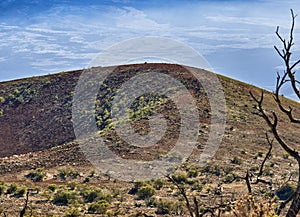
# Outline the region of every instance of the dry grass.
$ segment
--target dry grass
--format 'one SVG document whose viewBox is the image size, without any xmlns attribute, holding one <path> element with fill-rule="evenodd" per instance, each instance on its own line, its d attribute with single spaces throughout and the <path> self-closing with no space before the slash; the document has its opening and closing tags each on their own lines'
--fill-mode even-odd
<svg viewBox="0 0 300 217">
<path fill-rule="evenodd" d="M 255 197 L 251 195 L 247 195 L 237 201 L 236 202 L 230 214 L 227 214 L 226 217 L 276 217 L 279 215 L 276 215 L 275 210 L 276 205 L 275 201 L 266 199 L 261 197 Z"/>
</svg>

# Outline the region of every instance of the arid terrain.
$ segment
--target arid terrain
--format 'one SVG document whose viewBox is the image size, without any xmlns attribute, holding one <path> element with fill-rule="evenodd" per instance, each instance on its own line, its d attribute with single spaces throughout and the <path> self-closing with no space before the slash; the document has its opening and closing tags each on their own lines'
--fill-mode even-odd
<svg viewBox="0 0 300 217">
<path fill-rule="evenodd" d="M 210 131 L 211 111 L 209 101 L 201 84 L 182 66 L 170 64 L 146 64 L 118 66 L 99 90 L 95 111 L 98 128 L 111 150 L 125 159 L 152 160 L 171 149 L 178 136 L 178 126 L 180 122 L 176 108 L 172 103 L 160 98 L 164 103 L 158 110 L 169 120 L 165 137 L 156 147 L 139 148 L 122 143 L 110 125 L 109 118 L 105 116 L 102 107 L 109 108 L 108 104 L 114 92 L 123 82 L 140 73 L 156 72 L 170 75 L 183 83 L 195 99 L 198 107 L 200 124 L 198 143 L 188 160 L 169 176 L 178 184 L 178 186 L 165 176 L 160 179 L 141 182 L 124 182 L 97 171 L 86 158 L 76 140 L 72 120 L 72 100 L 78 80 L 84 70 L 73 71 L 38 77 L 28 78 L 0 83 L 0 216 L 19 216 L 26 200 L 26 192 L 28 192 L 28 205 L 25 216 L 190 216 L 186 206 L 186 202 L 178 187 L 183 187 L 191 201 L 195 197 L 198 201 L 199 209 L 213 209 L 220 205 L 221 216 L 234 216 L 232 211 L 236 205 L 236 201 L 242 199 L 248 193 L 244 178 L 248 169 L 255 175 L 269 148 L 265 135 L 269 130 L 265 122 L 258 114 L 256 102 L 249 96 L 249 91 L 256 95 L 260 95 L 261 89 L 217 74 L 222 85 L 226 102 L 226 128 L 219 148 L 211 161 L 202 167 L 198 167 L 197 161 L 206 143 Z M 263 179 L 274 181 L 272 186 L 260 184 L 253 187 L 253 194 L 263 199 L 266 195 L 277 194 L 278 200 L 282 199 L 276 190 L 281 188 L 289 180 L 291 184 L 296 178 L 296 164 L 274 141 L 274 149 L 264 168 Z M 299 127 L 290 124 L 282 113 L 279 117 L 279 129 L 283 138 L 296 146 L 300 138 Z M 136 116 L 135 125 L 138 132 L 144 134 L 148 132 L 147 118 L 139 113 L 139 105 L 137 101 L 132 110 Z M 269 112 L 274 110 L 280 113 L 270 93 L 265 92 L 264 108 Z M 288 99 L 282 99 L 293 107 L 296 115 L 300 116 L 300 104 Z M 148 94 L 145 98 L 148 103 L 158 98 Z M 208 212 L 205 216 L 212 216 Z"/>
</svg>

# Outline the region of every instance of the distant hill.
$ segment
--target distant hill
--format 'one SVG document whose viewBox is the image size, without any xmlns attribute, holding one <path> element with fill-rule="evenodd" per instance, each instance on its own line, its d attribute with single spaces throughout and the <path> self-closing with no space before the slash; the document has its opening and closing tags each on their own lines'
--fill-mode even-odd
<svg viewBox="0 0 300 217">
<path fill-rule="evenodd" d="M 72 106 L 75 88 L 84 70 L 80 70 L 44 76 L 28 78 L 0 83 L 0 215 L 18 216 L 24 204 L 25 188 L 29 191 L 30 210 L 37 216 L 71 216 L 69 212 L 80 212 L 76 216 L 95 216 L 91 212 L 91 207 L 95 205 L 97 199 L 101 198 L 100 202 L 106 204 L 103 213 L 109 212 L 111 216 L 189 216 L 182 197 L 172 182 L 165 177 L 145 182 L 132 182 L 111 178 L 109 174 L 97 170 L 86 158 L 76 140 L 72 120 Z M 147 115 L 151 114 L 153 105 L 158 101 L 157 111 L 165 117 L 167 125 L 163 138 L 152 147 L 139 147 L 121 141 L 112 126 L 109 114 L 111 101 L 122 84 L 137 75 L 152 72 L 156 72 L 171 76 L 182 83 L 189 91 L 197 103 L 200 123 L 197 144 L 188 160 L 182 164 L 174 174 L 178 182 L 184 183 L 190 199 L 194 196 L 198 198 L 201 206 L 214 206 L 223 201 L 235 201 L 242 198 L 247 191 L 244 178 L 247 170 L 252 174 L 256 174 L 268 148 L 265 132 L 270 132 L 265 122 L 258 114 L 256 104 L 249 95 L 249 91 L 256 95 L 261 94 L 261 89 L 217 74 L 222 85 L 226 102 L 226 127 L 222 142 L 212 160 L 202 167 L 196 164 L 209 136 L 212 115 L 210 103 L 203 87 L 193 75 L 184 67 L 172 64 L 153 64 L 148 63 L 114 67 L 113 71 L 100 87 L 95 104 L 95 118 L 99 132 L 109 148 L 121 157 L 139 160 L 151 160 L 167 153 L 177 140 L 181 119 L 176 106 L 165 97 L 152 94 L 146 94 L 133 102 L 130 109 L 132 121 L 131 125 L 137 133 L 146 134 L 150 130 Z M 275 142 L 271 158 L 266 162 L 263 174 L 263 178 L 275 180 L 274 189 L 279 188 L 297 170 L 294 160 L 288 157 Z M 273 109 L 279 113 L 279 130 L 284 139 L 296 148 L 300 138 L 299 126 L 292 126 L 278 110 L 270 92 L 265 92 L 264 107 L 269 115 Z M 268 185 L 258 185 L 253 191 L 253 195 L 263 196 L 271 193 Z M 286 103 L 293 106 L 296 116 L 300 117 L 300 107 L 299 103 L 283 98 Z M 142 197 L 142 189 L 154 190 L 154 198 Z M 97 192 L 98 197 L 87 200 L 87 195 Z M 103 69 L 97 67 L 88 69 L 95 73 Z M 60 205 L 60 198 L 70 198 Z M 203 73 L 213 73 L 198 69 Z"/>
<path fill-rule="evenodd" d="M 44 76 L 28 78 L 0 83 L 0 109 L 1 113 L 0 120 L 0 157 L 15 155 L 46 149 L 56 146 L 62 145 L 74 141 L 75 137 L 72 122 L 72 97 L 78 80 L 83 70 L 73 71 Z M 252 147 L 265 144 L 264 133 L 266 126 L 263 120 L 253 113 L 257 111 L 254 109 L 255 105 L 249 95 L 250 90 L 259 95 L 261 91 L 259 88 L 219 75 L 217 76 L 223 86 L 226 100 L 227 112 L 227 129 L 223 141 L 223 145 L 228 146 L 234 146 L 231 148 Z M 182 72 L 186 71 L 181 66 L 169 64 L 140 64 L 120 66 L 114 70 L 114 77 L 110 78 L 113 86 L 117 87 L 127 77 L 131 77 L 138 73 L 150 71 L 155 71 L 171 74 L 184 82 L 191 84 L 195 83 L 196 79 L 189 75 Z M 209 113 L 210 107 L 205 92 L 196 90 L 193 86 L 194 96 L 199 98 L 198 104 L 199 108 L 203 134 L 201 142 L 205 142 L 205 136 L 209 130 Z M 265 101 L 265 108 L 270 109 L 274 109 L 275 105 L 268 95 Z M 296 138 L 300 137 L 293 129 L 289 129 L 290 125 L 285 128 L 287 135 L 291 135 Z M 299 113 L 300 107 L 298 103 L 288 100 L 295 108 L 295 112 Z M 287 123 L 283 117 L 284 124 Z"/>
</svg>

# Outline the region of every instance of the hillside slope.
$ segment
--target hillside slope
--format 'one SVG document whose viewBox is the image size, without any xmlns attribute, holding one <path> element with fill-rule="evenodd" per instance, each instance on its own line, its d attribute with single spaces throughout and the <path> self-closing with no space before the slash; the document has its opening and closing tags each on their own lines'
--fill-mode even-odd
<svg viewBox="0 0 300 217">
<path fill-rule="evenodd" d="M 83 71 L 79 70 L 51 75 L 30 78 L 0 83 L 0 173 L 1 177 L 0 188 L 7 190 L 11 187 L 10 183 L 17 183 L 29 189 L 41 189 L 41 194 L 31 193 L 30 198 L 33 209 L 37 212 L 37 216 L 61 216 L 68 211 L 68 206 L 80 207 L 81 213 L 88 217 L 87 207 L 92 204 L 82 200 L 82 191 L 97 186 L 114 197 L 106 200 L 110 203 L 108 211 L 116 216 L 147 216 L 160 216 L 166 215 L 158 212 L 158 205 L 162 198 L 175 204 L 177 208 L 168 212 L 174 216 L 188 216 L 178 192 L 168 180 L 163 180 L 163 186 L 160 190 L 156 189 L 156 202 L 151 205 L 148 199 L 142 200 L 132 193 L 133 183 L 110 179 L 106 174 L 95 174 L 95 169 L 86 158 L 76 141 L 72 120 L 72 101 L 76 85 Z M 217 204 L 215 190 L 220 183 L 224 188 L 224 192 L 221 200 L 237 199 L 247 190 L 243 180 L 231 177 L 244 177 L 246 170 L 257 171 L 268 145 L 266 141 L 265 133 L 268 129 L 263 119 L 257 115 L 256 105 L 249 95 L 249 90 L 258 96 L 262 90 L 258 88 L 220 75 L 218 77 L 222 85 L 226 102 L 226 127 L 222 142 L 211 162 L 203 168 L 197 168 L 198 157 L 206 143 L 211 127 L 211 110 L 208 98 L 202 86 L 185 68 L 178 65 L 166 64 L 147 64 L 126 65 L 117 67 L 99 91 L 95 109 L 99 122 L 98 127 L 111 150 L 124 158 L 150 160 L 168 152 L 172 148 L 172 144 L 178 137 L 178 124 L 180 120 L 173 104 L 167 101 L 159 110 L 166 118 L 168 129 L 164 138 L 153 147 L 140 148 L 120 142 L 115 132 L 110 128 L 109 118 L 105 117 L 102 107 L 107 108 L 115 90 L 120 88 L 121 84 L 139 73 L 156 72 L 172 76 L 180 81 L 185 85 L 196 100 L 199 112 L 200 126 L 197 145 L 188 160 L 188 164 L 184 164 L 177 172 L 185 174 L 188 178 L 185 182 L 189 195 L 196 195 L 204 206 L 210 203 Z M 272 156 L 267 165 L 266 177 L 279 180 L 275 187 L 280 186 L 287 178 L 291 171 L 295 170 L 295 163 L 283 153 L 277 143 L 272 152 Z M 15 217 L 24 204 L 24 197 L 15 196 L 12 192 L 0 195 L 0 215 L 3 211 Z M 279 119 L 279 129 L 284 139 L 297 148 L 297 142 L 300 141 L 299 127 L 291 125 L 281 113 Z M 62 206 L 54 203 L 54 198 L 63 190 L 76 194 L 76 203 Z M 133 126 L 140 133 L 144 134 L 148 132 L 149 125 L 146 117 L 137 112 L 133 114 L 141 118 L 135 120 Z M 29 182 L 27 174 L 38 168 L 45 168 L 46 178 L 41 182 Z M 266 93 L 264 105 L 268 113 L 273 110 L 278 111 L 270 93 Z M 283 99 L 287 104 L 292 105 L 296 116 L 300 116 L 300 104 L 287 99 Z M 62 179 L 60 178 L 62 171 L 72 171 L 77 177 Z M 58 190 L 49 191 L 49 184 L 59 185 Z M 149 95 L 142 99 L 151 102 L 157 96 Z M 260 195 L 263 190 L 267 189 L 260 186 L 256 193 Z M 138 103 L 134 101 L 133 110 L 138 107 Z M 156 181 L 146 184 L 155 186 Z M 90 69 L 96 71 L 99 67 Z M 12 203 L 17 205 L 11 207 Z"/>
<path fill-rule="evenodd" d="M 75 139 L 72 123 L 72 98 L 78 79 L 82 72 L 81 70 L 39 77 L 36 77 L 0 83 L 0 109 L 1 113 L 0 120 L 0 157 L 22 154 L 29 152 L 41 150 L 64 144 L 71 142 Z M 218 76 L 223 86 L 226 100 L 227 110 L 227 125 L 230 130 L 226 132 L 223 143 L 227 145 L 240 146 L 235 142 L 238 140 L 246 147 L 256 146 L 264 143 L 264 139 L 259 137 L 264 137 L 265 125 L 264 121 L 253 114 L 255 105 L 249 95 L 250 90 L 259 95 L 261 90 L 252 86 L 222 76 Z M 182 67 L 176 65 L 160 64 L 143 64 L 118 67 L 115 74 L 119 77 L 120 82 L 128 75 L 132 76 L 139 71 L 144 72 L 148 70 L 171 71 L 178 75 L 183 71 Z M 198 92 L 195 96 L 202 99 L 198 101 L 200 113 L 207 112 L 210 108 L 205 93 Z M 293 129 L 289 129 L 290 125 L 285 128 L 286 133 L 294 138 L 300 137 Z M 265 107 L 271 109 L 275 108 L 271 99 L 268 96 L 265 101 Z M 209 123 L 209 117 L 204 115 L 200 116 L 202 124 Z M 195 82 L 195 78 L 181 76 L 184 82 L 190 80 L 191 83 Z M 300 104 L 290 101 L 293 106 L 296 107 L 295 112 L 299 114 Z M 283 117 L 283 124 L 289 123 Z M 124 78 L 120 78 L 121 74 Z M 204 131 L 208 131 L 203 127 Z"/>
</svg>

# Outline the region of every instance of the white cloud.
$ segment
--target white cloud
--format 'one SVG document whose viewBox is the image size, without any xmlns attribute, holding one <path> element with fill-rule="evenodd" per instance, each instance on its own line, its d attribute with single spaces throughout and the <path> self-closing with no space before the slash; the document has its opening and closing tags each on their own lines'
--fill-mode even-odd
<svg viewBox="0 0 300 217">
<path fill-rule="evenodd" d="M 260 6 L 256 6 L 255 10 L 248 10 L 250 6 L 238 4 L 226 7 L 221 3 L 210 3 L 206 8 L 200 1 L 188 6 L 181 4 L 174 8 L 153 8 L 139 9 L 132 7 L 94 6 L 90 5 L 82 6 L 62 6 L 54 7 L 38 15 L 34 15 L 28 24 L 17 25 L 13 22 L 6 23 L 0 20 L 0 48 L 10 48 L 8 55 L 22 55 L 34 69 L 41 70 L 53 68 L 80 67 L 94 57 L 96 53 L 102 51 L 118 42 L 140 36 L 156 36 L 167 37 L 185 42 L 203 54 L 207 54 L 230 48 L 244 49 L 261 48 L 272 48 L 278 41 L 274 33 L 276 25 L 283 26 L 281 30 L 284 35 L 290 23 L 289 9 L 285 14 L 277 12 L 282 10 L 279 6 L 285 3 L 277 2 L 274 12 L 265 6 L 272 3 L 265 3 Z M 300 43 L 296 43 L 295 50 L 300 50 Z M 122 1 L 125 5 L 128 0 L 116 0 L 117 2 Z M 300 35 L 299 27 L 295 33 Z"/>
<path fill-rule="evenodd" d="M 1 57 L 0 55 L 0 63 L 3 62 L 5 62 L 7 59 L 7 57 Z"/>
<path fill-rule="evenodd" d="M 116 19 L 117 20 L 116 27 L 119 28 L 127 28 L 133 30 L 141 30 L 145 31 L 154 30 L 159 30 L 168 28 L 168 24 L 160 24 L 146 17 L 148 16 L 143 12 L 134 8 L 130 7 L 123 7 L 125 8 L 115 10 L 118 12 Z"/>
<path fill-rule="evenodd" d="M 206 19 L 214 22 L 223 23 L 238 24 L 257 25 L 261 26 L 274 27 L 274 19 L 270 18 L 260 17 L 250 17 L 232 16 L 223 16 L 217 15 L 219 16 L 207 16 Z M 280 25 L 279 23 L 276 25 Z M 283 21 L 279 22 L 282 23 L 282 22 Z M 286 22 L 283 23 L 286 24 Z M 281 25 L 284 26 L 286 25 Z"/>
</svg>

